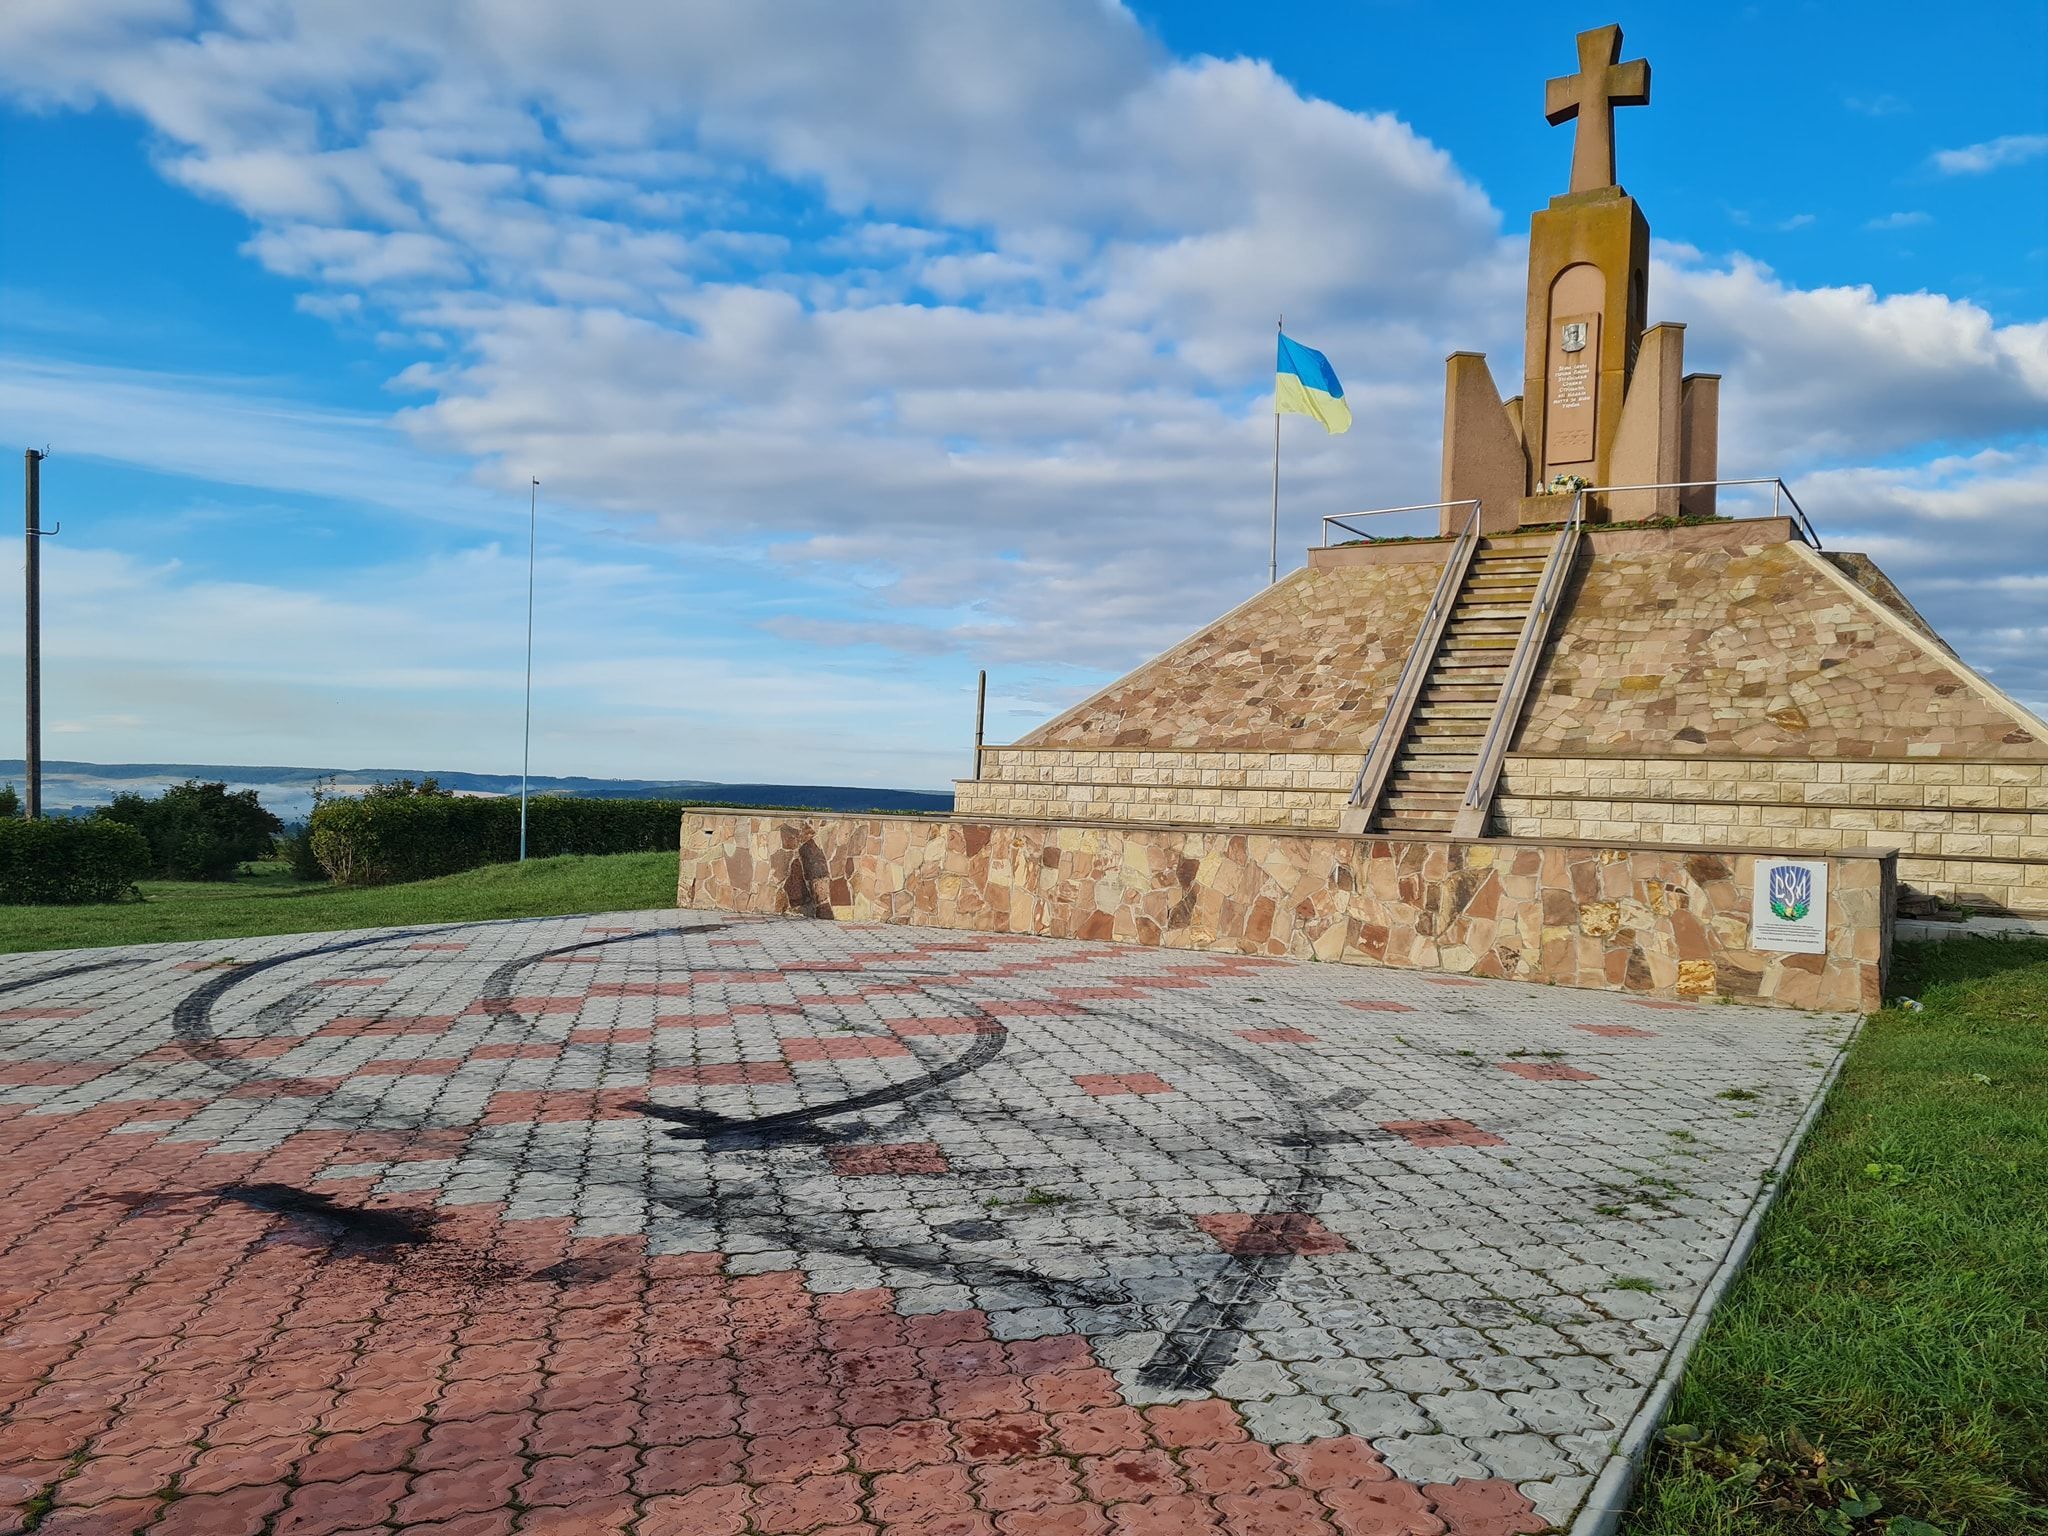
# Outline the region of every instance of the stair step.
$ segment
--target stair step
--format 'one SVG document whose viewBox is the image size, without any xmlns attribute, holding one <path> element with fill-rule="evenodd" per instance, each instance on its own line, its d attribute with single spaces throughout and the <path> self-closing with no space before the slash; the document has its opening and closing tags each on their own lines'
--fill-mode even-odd
<svg viewBox="0 0 2048 1536">
<path fill-rule="evenodd" d="M 1482 682 L 1433 682 L 1417 696 L 1417 705 L 1489 705 L 1499 696 L 1500 688 L 1491 688 Z"/>
<path fill-rule="evenodd" d="M 1440 792 L 1412 792 L 1387 795 L 1382 803 L 1388 811 L 1395 814 L 1412 811 L 1454 816 L 1462 803 L 1462 790 L 1449 790 Z"/>
<path fill-rule="evenodd" d="M 1456 800 L 1461 803 L 1469 784 L 1469 775 L 1444 774 L 1427 776 L 1403 775 L 1391 780 L 1387 789 L 1387 804 L 1418 804 L 1430 799 Z"/>
<path fill-rule="evenodd" d="M 1452 829 L 1455 819 L 1454 812 L 1422 813 L 1412 811 L 1405 813 L 1383 813 L 1377 820 L 1373 830 L 1380 833 L 1447 832 Z"/>
<path fill-rule="evenodd" d="M 1493 592 L 1510 590 L 1521 593 L 1533 593 L 1541 583 L 1537 577 L 1517 572 L 1505 572 L 1499 573 L 1473 571 L 1468 576 L 1463 588 L 1467 592 Z"/>
<path fill-rule="evenodd" d="M 1455 623 L 1462 619 L 1477 618 L 1504 620 L 1519 623 L 1526 620 L 1529 604 L 1501 601 L 1467 599 L 1453 606 L 1450 622 Z"/>
<path fill-rule="evenodd" d="M 1438 755 L 1426 754 L 1397 760 L 1395 771 L 1397 775 L 1413 773 L 1451 779 L 1461 791 L 1469 783 L 1471 771 L 1476 764 L 1476 753 L 1459 755 Z"/>
<path fill-rule="evenodd" d="M 1447 627 L 1446 632 L 1485 634 L 1518 634 L 1525 621 L 1520 617 L 1479 615 L 1454 619 Z"/>
<path fill-rule="evenodd" d="M 1498 662 L 1505 663 L 1508 653 L 1513 651 L 1519 638 L 1517 634 L 1476 633 L 1472 634 L 1447 635 L 1440 652 L 1440 658 L 1492 652 Z"/>
</svg>

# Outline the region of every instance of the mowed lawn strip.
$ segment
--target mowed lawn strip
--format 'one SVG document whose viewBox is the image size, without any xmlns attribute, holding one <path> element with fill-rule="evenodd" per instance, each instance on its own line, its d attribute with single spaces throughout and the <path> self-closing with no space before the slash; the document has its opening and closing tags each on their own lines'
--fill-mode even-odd
<svg viewBox="0 0 2048 1536">
<path fill-rule="evenodd" d="M 1749 1533 L 2011 1536 L 2048 1531 L 2048 941 L 1966 940 L 1899 946 L 1892 987 L 1894 998 L 1918 998 L 1925 1011 L 1891 1007 L 1869 1019 L 1764 1228 L 1752 1257 L 1694 1355 L 1623 1532 L 1630 1536 L 1744 1536 Z"/>
<path fill-rule="evenodd" d="M 341 889 L 326 883 L 295 881 L 284 862 L 267 862 L 232 880 L 220 882 L 143 881 L 141 901 L 89 906 L 0 906 L 0 952 L 237 937 L 674 907 L 679 855 L 659 852 L 600 856 L 567 856 L 488 866 L 436 879 L 364 889 Z"/>
</svg>

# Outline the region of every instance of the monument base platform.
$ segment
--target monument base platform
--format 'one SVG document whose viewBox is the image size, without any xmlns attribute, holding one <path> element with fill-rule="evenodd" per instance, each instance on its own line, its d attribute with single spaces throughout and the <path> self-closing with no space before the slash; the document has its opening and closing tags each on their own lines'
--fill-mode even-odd
<svg viewBox="0 0 2048 1536">
<path fill-rule="evenodd" d="M 1414 968 L 1621 991 L 1653 999 L 1729 999 L 1799 1008 L 1864 1011 L 1880 1006 L 1888 963 L 1896 874 L 1891 850 L 1846 850 L 1795 856 L 1826 867 L 1825 953 L 1787 953 L 1752 946 L 1751 905 L 1758 863 L 1782 856 L 1771 850 L 1430 837 L 1347 836 L 1326 832 L 1128 823 L 697 811 L 682 816 L 679 907 L 907 924 Z"/>
</svg>

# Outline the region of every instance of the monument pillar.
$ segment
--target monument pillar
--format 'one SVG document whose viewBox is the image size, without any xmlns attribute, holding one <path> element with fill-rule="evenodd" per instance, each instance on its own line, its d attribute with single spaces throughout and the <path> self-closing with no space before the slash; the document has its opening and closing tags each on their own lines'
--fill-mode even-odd
<svg viewBox="0 0 2048 1536">
<path fill-rule="evenodd" d="M 1540 492 L 1562 474 L 1594 484 L 1608 483 L 1612 449 L 1646 324 L 1649 226 L 1634 200 L 1615 187 L 1558 197 L 1532 219 L 1526 317 L 1523 429 L 1532 470 L 1532 491 Z"/>
<path fill-rule="evenodd" d="M 1649 228 L 1639 206 L 1615 182 L 1613 110 L 1649 102 L 1650 72 L 1645 60 L 1621 61 L 1622 29 L 1611 25 L 1578 34 L 1579 71 L 1546 82 L 1546 118 L 1553 124 L 1576 122 L 1570 187 L 1531 219 L 1522 395 L 1502 403 L 1481 355 L 1456 353 L 1447 362 L 1442 497 L 1446 502 L 1481 497 L 1487 529 L 1556 522 L 1569 514 L 1571 497 L 1549 491 L 1554 482 L 1598 487 L 1712 479 L 1716 472 L 1718 379 L 1683 375 L 1683 326 L 1647 327 Z M 1712 491 L 1681 494 L 1674 490 L 1595 496 L 1586 505 L 1588 519 L 1665 517 L 1714 508 Z M 1444 533 L 1462 526 L 1464 512 L 1452 507 L 1442 515 Z"/>
</svg>

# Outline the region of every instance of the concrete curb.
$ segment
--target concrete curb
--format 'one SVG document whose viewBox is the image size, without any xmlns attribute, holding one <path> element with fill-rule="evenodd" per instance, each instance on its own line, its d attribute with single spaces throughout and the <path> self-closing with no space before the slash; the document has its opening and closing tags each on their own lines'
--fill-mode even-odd
<svg viewBox="0 0 2048 1536">
<path fill-rule="evenodd" d="M 1567 1530 L 1567 1536 L 1613 1536 L 1626 1510 L 1652 1437 L 1661 1424 L 1691 1354 L 1725 1294 L 1740 1273 L 1756 1241 L 1763 1220 L 1780 1195 L 1786 1173 L 1828 1097 L 1865 1020 L 1858 1015 L 1806 1109 L 1790 1133 L 1773 1167 L 1774 1177 L 1760 1189 L 1691 1312 L 1650 1391 L 1597 1476 L 1586 1500 Z"/>
</svg>

